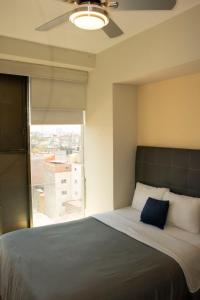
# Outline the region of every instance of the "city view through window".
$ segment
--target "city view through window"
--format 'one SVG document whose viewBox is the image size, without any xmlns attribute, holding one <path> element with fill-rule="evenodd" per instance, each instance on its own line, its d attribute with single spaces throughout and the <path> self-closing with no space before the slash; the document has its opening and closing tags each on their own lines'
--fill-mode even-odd
<svg viewBox="0 0 200 300">
<path fill-rule="evenodd" d="M 39 226 L 63 222 L 69 221 L 81 218 L 84 216 L 84 200 L 82 154 L 82 125 L 32 125 L 30 130 L 31 138 L 31 168 L 32 198 L 33 226 Z"/>
</svg>

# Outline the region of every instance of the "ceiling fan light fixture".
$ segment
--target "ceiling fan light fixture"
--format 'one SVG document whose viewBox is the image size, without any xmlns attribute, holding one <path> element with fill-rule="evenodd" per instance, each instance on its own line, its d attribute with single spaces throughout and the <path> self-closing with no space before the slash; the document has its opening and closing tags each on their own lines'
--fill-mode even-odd
<svg viewBox="0 0 200 300">
<path fill-rule="evenodd" d="M 100 29 L 104 27 L 109 23 L 109 19 L 106 11 L 102 8 L 98 6 L 94 5 L 82 5 L 82 6 L 74 10 L 69 19 L 74 25 L 82 29 L 89 30 L 96 30 Z"/>
</svg>

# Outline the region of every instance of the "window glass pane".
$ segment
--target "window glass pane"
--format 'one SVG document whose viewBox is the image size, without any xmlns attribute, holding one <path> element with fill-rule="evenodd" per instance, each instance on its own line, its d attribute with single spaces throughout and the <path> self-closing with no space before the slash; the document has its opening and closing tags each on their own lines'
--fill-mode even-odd
<svg viewBox="0 0 200 300">
<path fill-rule="evenodd" d="M 38 226 L 69 221 L 81 218 L 84 216 L 83 168 L 82 155 L 83 151 L 82 142 L 82 125 L 31 125 L 31 167 L 32 189 L 33 226 Z"/>
</svg>

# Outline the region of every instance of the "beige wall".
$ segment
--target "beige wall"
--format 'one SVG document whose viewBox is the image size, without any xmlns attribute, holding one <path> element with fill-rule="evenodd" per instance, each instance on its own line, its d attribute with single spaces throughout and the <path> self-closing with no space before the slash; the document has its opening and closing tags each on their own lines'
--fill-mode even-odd
<svg viewBox="0 0 200 300">
<path fill-rule="evenodd" d="M 138 89 L 138 144 L 143 145 L 175 147 L 200 149 L 200 73 L 191 75 L 141 86 Z"/>
<path fill-rule="evenodd" d="M 0 60 L 10 61 L 23 62 L 23 63 L 36 64 L 63 68 L 81 70 L 88 71 L 92 70 L 95 66 L 95 60 L 96 58 L 94 54 L 68 49 L 61 48 L 47 45 L 43 45 L 38 43 L 21 40 L 2 36 L 0 36 Z"/>
<path fill-rule="evenodd" d="M 100 74 L 95 77 L 90 77 L 88 88 L 86 115 L 85 144 L 85 157 L 86 187 L 87 185 L 86 194 L 86 214 L 101 212 L 113 209 L 113 131 L 113 126 L 112 124 L 113 120 L 112 116 L 113 112 L 112 103 L 112 86 L 103 80 L 101 84 L 101 76 Z"/>
<path fill-rule="evenodd" d="M 111 209 L 115 207 L 114 191 L 114 174 L 113 170 L 115 162 L 114 158 L 116 149 L 113 145 L 113 84 L 117 83 L 130 82 L 135 83 L 143 79 L 148 80 L 154 74 L 170 74 L 170 70 L 179 70 L 187 72 L 187 66 L 193 64 L 200 60 L 200 6 L 199 6 L 149 30 L 129 39 L 124 42 L 97 55 L 95 70 L 90 73 L 89 80 L 87 103 L 86 128 L 85 144 L 86 156 L 87 203 L 88 212 L 96 212 Z M 124 180 L 130 180 L 130 176 L 128 172 Z"/>
<path fill-rule="evenodd" d="M 134 170 L 135 166 L 134 163 L 136 151 L 137 143 L 137 88 L 131 85 L 119 84 L 114 84 L 113 87 L 113 186 L 114 210 L 131 204 L 133 195 L 135 178 L 134 177 Z"/>
</svg>

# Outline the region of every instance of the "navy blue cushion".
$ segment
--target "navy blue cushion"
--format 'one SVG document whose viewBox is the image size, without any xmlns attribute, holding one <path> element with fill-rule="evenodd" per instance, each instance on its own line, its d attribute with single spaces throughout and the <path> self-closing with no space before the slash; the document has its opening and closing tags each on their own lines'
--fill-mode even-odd
<svg viewBox="0 0 200 300">
<path fill-rule="evenodd" d="M 151 198 L 148 198 L 148 199 L 141 213 L 141 221 L 144 223 L 152 225 L 157 227 L 163 230 L 166 222 L 169 206 L 169 201 L 164 201 Z"/>
</svg>

